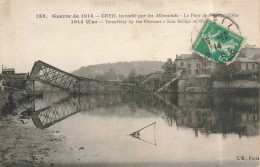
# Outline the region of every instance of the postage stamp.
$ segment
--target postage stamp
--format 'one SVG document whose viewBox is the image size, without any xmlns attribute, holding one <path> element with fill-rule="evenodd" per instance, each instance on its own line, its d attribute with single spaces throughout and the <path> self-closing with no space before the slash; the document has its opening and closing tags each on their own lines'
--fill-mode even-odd
<svg viewBox="0 0 260 167">
<path fill-rule="evenodd" d="M 192 46 L 192 50 L 201 55 L 209 59 L 211 59 L 217 62 L 222 63 L 229 64 L 234 61 L 235 57 L 239 50 L 245 39 L 241 36 L 233 32 L 228 29 L 221 26 L 214 22 L 209 19 L 207 19 L 195 41 L 193 45 Z"/>
</svg>

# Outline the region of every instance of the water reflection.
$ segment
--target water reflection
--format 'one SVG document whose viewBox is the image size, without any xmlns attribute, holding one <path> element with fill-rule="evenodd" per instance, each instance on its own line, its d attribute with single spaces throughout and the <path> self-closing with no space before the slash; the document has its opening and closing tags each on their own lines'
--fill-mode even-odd
<svg viewBox="0 0 260 167">
<path fill-rule="evenodd" d="M 120 96 L 80 96 L 72 97 L 71 96 L 63 98 L 59 101 L 55 100 L 53 101 L 58 101 L 49 106 L 41 108 L 45 105 L 43 105 L 45 101 L 45 97 L 41 100 L 39 100 L 39 99 L 35 101 L 35 108 L 38 108 L 32 115 L 31 117 L 36 127 L 41 128 L 41 129 L 46 128 L 62 120 L 81 111 L 87 111 L 95 109 L 100 107 L 104 107 L 115 106 L 121 103 L 121 101 Z M 46 97 L 48 103 L 46 104 L 50 104 L 50 103 L 52 96 L 52 95 Z M 57 99 L 57 95 L 53 98 Z"/>
<path fill-rule="evenodd" d="M 184 128 L 193 129 L 195 137 L 198 137 L 200 133 L 207 136 L 211 134 L 222 133 L 225 138 L 227 134 L 237 134 L 240 136 L 254 136 L 259 135 L 259 95 L 249 96 L 235 96 L 224 94 L 217 95 L 195 94 L 163 95 L 111 95 L 88 96 L 66 97 L 57 100 L 57 97 L 46 93 L 43 99 L 35 99 L 35 111 L 31 117 L 36 127 L 41 128 L 46 128 L 79 112 L 87 112 L 102 108 L 106 108 L 106 112 L 97 112 L 94 114 L 100 114 L 104 116 L 111 114 L 128 117 L 129 112 L 133 114 L 140 110 L 142 110 L 153 115 L 158 116 L 165 120 L 169 126 L 175 126 L 178 128 Z M 118 112 L 117 107 L 128 106 L 127 111 Z"/>
</svg>

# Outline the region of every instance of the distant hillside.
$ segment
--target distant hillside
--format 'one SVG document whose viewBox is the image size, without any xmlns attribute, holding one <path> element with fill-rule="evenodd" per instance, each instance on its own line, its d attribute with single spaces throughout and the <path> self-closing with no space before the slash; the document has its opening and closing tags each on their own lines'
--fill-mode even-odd
<svg viewBox="0 0 260 167">
<path fill-rule="evenodd" d="M 161 70 L 161 66 L 165 63 L 161 61 L 134 61 L 132 62 L 122 62 L 114 63 L 100 64 L 96 65 L 84 66 L 77 70 L 72 73 L 78 76 L 83 77 L 93 78 L 97 78 L 97 76 L 103 75 L 106 73 L 108 73 L 112 68 L 114 73 L 115 71 L 116 75 L 122 75 L 126 78 L 131 70 L 135 70 L 137 76 L 138 75 L 140 74 L 145 75 L 156 71 L 160 71 Z"/>
</svg>

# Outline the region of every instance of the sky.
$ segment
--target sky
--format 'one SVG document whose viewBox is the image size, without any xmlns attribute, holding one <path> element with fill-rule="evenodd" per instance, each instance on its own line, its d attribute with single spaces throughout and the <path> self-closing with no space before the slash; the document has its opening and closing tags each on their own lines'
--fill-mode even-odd
<svg viewBox="0 0 260 167">
<path fill-rule="evenodd" d="M 242 35 L 248 40 L 244 43 L 260 47 L 260 0 L 243 1 L 235 0 L 228 1 L 212 0 L 207 1 L 203 0 L 128 0 L 65 0 L 61 1 L 55 0 L 0 0 L 0 63 L 9 68 L 16 68 L 16 72 L 30 72 L 34 62 L 38 60 L 41 60 L 68 72 L 71 72 L 83 66 L 105 63 L 112 63 L 122 61 L 165 61 L 169 58 L 175 59 L 176 54 L 187 53 L 191 53 L 190 49 L 191 45 L 191 33 L 195 23 L 187 24 L 131 24 L 124 25 L 98 24 L 71 24 L 71 19 L 55 19 L 51 18 L 53 14 L 61 15 L 82 14 L 93 14 L 96 16 L 103 14 L 160 14 L 186 14 L 195 13 L 199 14 L 206 13 L 235 13 L 240 15 L 232 19 L 239 25 Z M 48 18 L 42 19 L 36 18 L 36 14 L 46 14 Z M 106 20 L 99 18 L 95 18 L 99 21 Z"/>
</svg>

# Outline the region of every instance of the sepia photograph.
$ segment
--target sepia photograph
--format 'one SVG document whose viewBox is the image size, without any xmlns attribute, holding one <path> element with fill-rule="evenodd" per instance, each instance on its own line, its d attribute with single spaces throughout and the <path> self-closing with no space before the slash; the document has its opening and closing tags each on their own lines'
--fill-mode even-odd
<svg viewBox="0 0 260 167">
<path fill-rule="evenodd" d="M 5 167 L 84 167 L 245 167 L 260 167 L 260 161 L 260 0 L 53 0 L 0 0 L 0 146 L 0 166 Z"/>
</svg>

